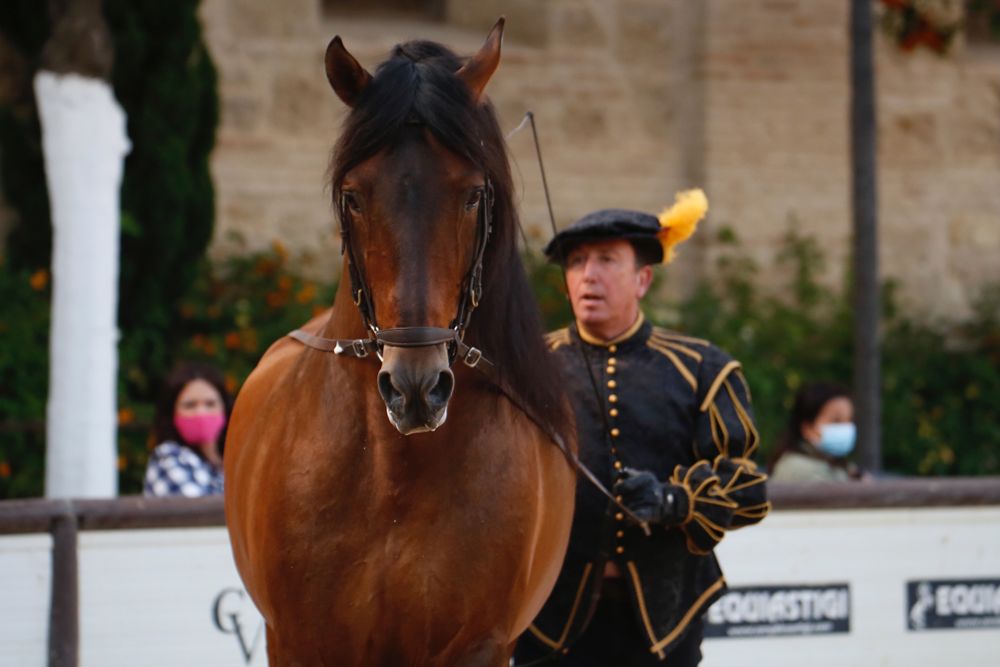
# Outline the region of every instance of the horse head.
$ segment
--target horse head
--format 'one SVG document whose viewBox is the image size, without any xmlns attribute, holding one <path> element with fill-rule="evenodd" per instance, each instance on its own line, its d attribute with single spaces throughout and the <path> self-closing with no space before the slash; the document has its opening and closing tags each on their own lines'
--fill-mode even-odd
<svg viewBox="0 0 1000 667">
<path fill-rule="evenodd" d="M 413 42 L 397 46 L 391 58 L 370 75 L 335 36 L 326 52 L 326 75 L 337 96 L 351 109 L 333 161 L 333 190 L 340 221 L 351 292 L 369 334 L 377 343 L 382 364 L 376 382 L 390 421 L 404 435 L 433 430 L 445 422 L 455 382 L 451 366 L 463 346 L 463 337 L 481 297 L 484 253 L 489 239 L 494 204 L 491 174 L 498 159 L 505 159 L 492 110 L 484 100 L 483 91 L 499 63 L 503 24 L 500 18 L 481 49 L 464 63 L 444 47 L 428 42 Z"/>
</svg>

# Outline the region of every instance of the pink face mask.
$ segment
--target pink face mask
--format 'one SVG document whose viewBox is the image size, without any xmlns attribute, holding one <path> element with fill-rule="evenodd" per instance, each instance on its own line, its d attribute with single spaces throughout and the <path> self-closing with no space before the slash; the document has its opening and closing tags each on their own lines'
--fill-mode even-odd
<svg viewBox="0 0 1000 667">
<path fill-rule="evenodd" d="M 214 443 L 226 424 L 226 416 L 220 413 L 184 416 L 174 415 L 174 425 L 181 436 L 187 443 L 200 445 L 207 443 Z"/>
</svg>

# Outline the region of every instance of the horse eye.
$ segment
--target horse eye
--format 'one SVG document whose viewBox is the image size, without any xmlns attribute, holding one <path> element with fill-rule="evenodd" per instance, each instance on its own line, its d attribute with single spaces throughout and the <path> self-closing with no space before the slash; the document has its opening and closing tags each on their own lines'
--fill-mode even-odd
<svg viewBox="0 0 1000 667">
<path fill-rule="evenodd" d="M 465 205 L 466 210 L 470 211 L 478 207 L 482 199 L 482 190 L 476 189 L 471 195 Z"/>
<path fill-rule="evenodd" d="M 356 195 L 352 192 L 344 192 L 343 197 L 346 208 L 352 213 L 357 214 L 361 214 L 361 208 Z"/>
</svg>

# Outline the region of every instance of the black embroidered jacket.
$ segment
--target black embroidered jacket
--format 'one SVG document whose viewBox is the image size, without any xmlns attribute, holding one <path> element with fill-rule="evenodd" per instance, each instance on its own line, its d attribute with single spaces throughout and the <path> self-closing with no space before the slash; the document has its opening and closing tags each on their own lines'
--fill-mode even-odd
<svg viewBox="0 0 1000 667">
<path fill-rule="evenodd" d="M 729 530 L 760 521 L 770 509 L 765 490 L 765 478 L 751 460 L 759 440 L 751 412 L 749 391 L 738 362 L 706 341 L 683 336 L 650 325 L 640 316 L 638 322 L 615 342 L 583 341 L 575 326 L 548 334 L 548 345 L 563 361 L 577 417 L 581 459 L 610 490 L 621 467 L 652 471 L 663 481 L 672 481 L 690 495 L 690 512 L 680 527 L 652 526 L 653 534 L 647 537 L 585 480 L 578 481 L 575 512 L 568 554 L 554 591 L 525 636 L 556 653 L 565 652 L 586 626 L 597 600 L 606 560 L 613 559 L 628 583 L 640 627 L 644 629 L 651 652 L 662 659 L 682 637 L 690 622 L 721 595 L 726 585 L 712 549 Z M 597 384 L 596 396 L 580 350 L 582 345 Z"/>
</svg>

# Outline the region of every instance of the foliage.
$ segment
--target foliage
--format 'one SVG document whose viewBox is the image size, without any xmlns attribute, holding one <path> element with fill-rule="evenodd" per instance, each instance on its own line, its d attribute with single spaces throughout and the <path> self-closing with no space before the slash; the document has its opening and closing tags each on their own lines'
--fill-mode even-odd
<svg viewBox="0 0 1000 667">
<path fill-rule="evenodd" d="M 164 372 L 170 360 L 164 355 L 160 335 L 149 336 L 148 331 L 169 331 L 168 344 L 181 332 L 172 330 L 174 310 L 196 276 L 197 264 L 211 240 L 214 221 L 214 197 L 208 163 L 218 118 L 215 70 L 202 38 L 197 16 L 197 0 L 169 3 L 116 0 L 105 3 L 105 13 L 115 41 L 114 91 L 127 114 L 132 149 L 126 160 L 122 191 L 122 255 L 119 320 L 127 346 L 142 354 L 157 372 Z"/>
<path fill-rule="evenodd" d="M 126 347 L 137 349 L 157 374 L 164 374 L 169 363 L 164 343 L 171 344 L 176 336 L 171 313 L 196 276 L 196 264 L 213 236 L 214 199 L 208 161 L 219 116 L 215 70 L 201 36 L 197 14 L 198 0 L 165 3 L 106 0 L 102 7 L 113 37 L 115 54 L 112 82 L 116 98 L 125 110 L 132 149 L 126 159 L 122 188 L 119 323 Z M 0 109 L 0 170 L 5 201 L 15 210 L 19 221 L 6 240 L 8 260 L 15 268 L 29 269 L 50 264 L 51 228 L 38 121 L 30 83 L 49 32 L 46 4 L 27 0 L 9 0 L 0 10 L 0 30 L 16 49 L 25 69 L 10 103 Z"/>
<path fill-rule="evenodd" d="M 788 231 L 774 265 L 763 272 L 742 250 L 734 232 L 724 228 L 715 241 L 718 256 L 712 277 L 681 303 L 658 303 L 654 298 L 643 305 L 648 316 L 658 324 L 712 341 L 742 362 L 752 390 L 757 423 L 763 439 L 761 460 L 767 459 L 784 428 L 796 391 L 806 382 L 823 379 L 851 386 L 853 316 L 847 289 L 835 289 L 822 282 L 827 262 L 816 240 Z M 1000 393 L 1000 285 L 983 291 L 971 319 L 958 325 L 921 323 L 900 311 L 892 284 L 885 287 L 882 347 L 883 353 L 882 430 L 884 467 L 888 472 L 911 475 L 965 475 L 1000 474 L 1000 421 L 989 405 Z M 544 317 L 550 328 L 563 326 L 570 318 L 559 269 L 529 258 L 529 266 Z M 762 288 L 763 277 L 771 289 Z"/>
<path fill-rule="evenodd" d="M 1000 421 L 995 410 L 996 397 L 1000 395 L 1000 289 L 999 285 L 985 289 L 975 305 L 974 315 L 969 321 L 957 326 L 925 327 L 898 315 L 891 319 L 883 347 L 883 437 L 885 441 L 884 461 L 887 468 L 919 474 L 972 475 L 1000 473 Z"/>
<path fill-rule="evenodd" d="M 310 261 L 306 255 L 291 260 L 283 244 L 275 241 L 269 251 L 232 256 L 216 264 L 206 260 L 199 261 L 193 285 L 173 315 L 181 335 L 166 356 L 171 360 L 208 361 L 223 370 L 228 388 L 234 395 L 271 343 L 323 311 L 333 302 L 336 284 L 317 282 L 304 277 L 298 268 Z M 160 378 L 150 374 L 150 369 L 138 347 L 122 347 L 121 375 L 128 380 L 123 387 L 126 393 L 132 386 L 136 389 L 120 398 L 120 421 L 136 419 L 145 424 L 152 422 L 153 404 L 145 396 L 154 396 Z M 120 442 L 121 493 L 140 493 L 149 447 L 148 430 L 144 429 Z"/>
<path fill-rule="evenodd" d="M 315 282 L 301 275 L 299 268 L 310 259 L 304 255 L 291 259 L 283 246 L 277 242 L 267 251 L 242 254 L 214 264 L 205 259 L 197 264 L 195 281 L 172 316 L 183 335 L 173 345 L 151 330 L 146 337 L 161 348 L 161 355 L 172 362 L 183 359 L 207 361 L 223 369 L 229 389 L 236 393 L 264 351 L 273 342 L 332 304 L 336 284 Z M 0 263 L 0 299 L 5 304 L 0 321 L 0 498 L 35 496 L 43 494 L 45 438 L 44 423 L 48 373 L 47 367 L 49 314 L 48 273 L 43 269 L 33 272 L 13 269 Z M 142 479 L 151 443 L 149 439 L 156 394 L 162 377 L 154 374 L 144 355 L 145 346 L 134 345 L 135 338 L 123 340 L 119 352 L 119 484 L 121 493 L 141 493 Z"/>
<path fill-rule="evenodd" d="M 768 279 L 784 281 L 779 292 L 762 292 L 758 286 L 759 269 L 741 253 L 732 233 L 725 230 L 719 241 L 729 249 L 721 253 L 712 283 L 701 286 L 692 298 L 679 305 L 679 319 L 686 331 L 711 340 L 743 362 L 754 396 L 754 405 L 763 441 L 764 460 L 785 426 L 795 392 L 805 382 L 824 378 L 850 386 L 852 357 L 852 317 L 848 290 L 827 288 L 821 281 L 826 261 L 816 241 L 789 231 Z M 989 403 L 1000 391 L 1000 286 L 984 290 L 971 319 L 958 325 L 923 323 L 900 311 L 892 284 L 885 288 L 882 346 L 882 426 L 883 463 L 887 472 L 910 475 L 972 475 L 1000 473 L 1000 424 Z"/>
<path fill-rule="evenodd" d="M 41 495 L 44 478 L 44 423 L 48 380 L 49 277 L 45 268 L 34 271 L 12 268 L 8 262 L 0 260 L 0 331 L 0 498 Z"/>
<path fill-rule="evenodd" d="M 696 336 L 709 339 L 741 361 L 752 390 L 758 426 L 763 439 L 762 454 L 765 458 L 784 429 L 795 392 L 806 382 L 822 378 L 850 384 L 852 317 L 845 297 L 821 282 L 825 268 L 825 259 L 816 241 L 792 231 L 787 233 L 775 264 L 766 274 L 772 288 L 766 292 L 759 287 L 760 271 L 754 262 L 741 253 L 735 233 L 724 229 L 718 240 L 720 252 L 713 280 L 698 287 L 693 296 L 680 305 L 678 320 L 682 329 Z"/>
<path fill-rule="evenodd" d="M 946 54 L 962 27 L 963 10 L 961 0 L 881 0 L 879 21 L 883 31 L 902 50 L 908 52 L 922 46 L 940 55 Z"/>
<path fill-rule="evenodd" d="M 1000 0 L 966 0 L 965 7 L 965 31 L 969 41 L 988 42 L 996 42 L 1000 36 Z"/>
<path fill-rule="evenodd" d="M 734 234 L 724 229 L 717 241 L 719 253 L 712 279 L 679 304 L 647 304 L 647 313 L 666 326 L 709 339 L 745 363 L 766 455 L 781 431 L 795 391 L 806 381 L 825 378 L 849 384 L 851 364 L 851 317 L 846 293 L 821 283 L 826 261 L 816 241 L 789 231 L 777 260 L 765 273 L 744 254 Z M 1000 473 L 1000 423 L 989 404 L 1000 392 L 1000 288 L 985 289 L 971 319 L 958 325 L 923 324 L 902 313 L 891 289 L 887 289 L 883 344 L 883 441 L 885 469 L 900 474 L 968 475 Z M 236 391 L 270 343 L 332 304 L 335 284 L 310 281 L 300 270 L 309 257 L 292 257 L 276 242 L 269 251 L 239 254 L 217 262 L 199 261 L 195 281 L 171 316 L 182 335 L 174 343 L 147 331 L 167 360 L 205 359 L 223 368 L 229 386 Z M 0 262 L 0 298 L 6 304 L 0 322 L 0 498 L 40 495 L 43 481 L 45 395 L 47 391 L 48 274 L 45 269 L 22 270 Z M 125 339 L 120 346 L 119 437 L 120 492 L 139 493 L 148 452 L 154 395 L 161 379 L 147 362 L 142 348 Z M 551 328 L 564 325 L 570 318 L 560 270 L 531 255 L 526 262 L 545 319 Z M 761 288 L 764 275 L 779 290 Z"/>
</svg>

